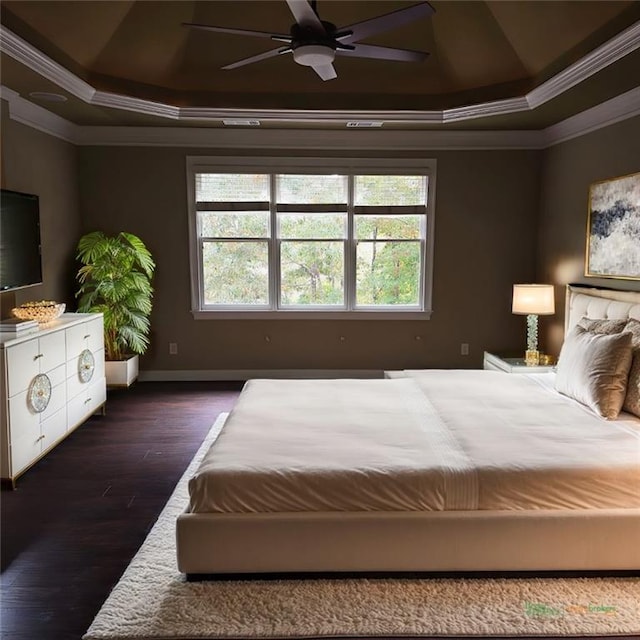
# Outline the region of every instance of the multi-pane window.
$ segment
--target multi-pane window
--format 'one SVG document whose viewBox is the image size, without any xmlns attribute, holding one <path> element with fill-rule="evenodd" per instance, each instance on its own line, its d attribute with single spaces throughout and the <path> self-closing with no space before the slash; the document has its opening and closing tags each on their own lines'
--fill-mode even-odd
<svg viewBox="0 0 640 640">
<path fill-rule="evenodd" d="M 202 307 L 246 305 L 269 305 L 270 296 L 269 277 L 270 211 L 269 203 L 270 185 L 269 175 L 243 174 L 210 174 L 200 173 L 195 176 L 198 236 L 200 240 L 200 257 L 202 282 Z"/>
<path fill-rule="evenodd" d="M 356 246 L 356 305 L 396 305 L 419 306 L 423 270 L 424 242 L 426 231 L 426 195 L 427 181 L 425 176 L 383 175 L 354 176 L 354 235 Z"/>
<path fill-rule="evenodd" d="M 314 306 L 345 308 L 345 260 L 347 233 L 348 176 L 332 175 L 303 175 L 281 174 L 276 176 L 276 218 L 277 222 L 276 245 L 280 273 L 279 304 L 282 308 L 302 308 Z"/>
<path fill-rule="evenodd" d="M 398 174 L 359 173 L 223 172 L 197 167 L 189 175 L 192 190 L 191 215 L 195 230 L 192 236 L 195 311 L 253 312 L 421 312 L 428 311 L 427 305 L 430 264 L 428 174 L 415 172 Z"/>
</svg>

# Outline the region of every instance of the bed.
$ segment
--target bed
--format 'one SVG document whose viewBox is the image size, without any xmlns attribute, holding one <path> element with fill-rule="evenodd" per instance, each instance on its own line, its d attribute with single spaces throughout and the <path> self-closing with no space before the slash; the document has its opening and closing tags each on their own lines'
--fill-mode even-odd
<svg viewBox="0 0 640 640">
<path fill-rule="evenodd" d="M 247 383 L 219 436 L 190 482 L 190 503 L 176 521 L 178 569 L 191 577 L 213 574 L 247 573 L 628 570 L 640 570 L 640 417 L 623 410 L 612 420 L 597 414 L 609 411 L 608 405 L 586 406 L 572 376 L 566 375 L 588 351 L 607 357 L 617 348 L 617 382 L 640 363 L 625 324 L 640 319 L 640 293 L 568 286 L 564 334 L 589 344 L 564 342 L 564 362 L 557 374 L 515 375 L 490 371 L 405 371 L 385 380 L 254 380 Z M 601 331 L 585 325 L 583 318 L 617 320 Z M 608 398 L 627 393 L 610 377 Z"/>
</svg>

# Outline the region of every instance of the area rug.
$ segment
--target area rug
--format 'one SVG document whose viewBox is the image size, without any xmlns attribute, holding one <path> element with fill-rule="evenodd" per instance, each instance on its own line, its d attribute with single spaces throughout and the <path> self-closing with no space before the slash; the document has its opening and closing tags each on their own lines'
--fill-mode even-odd
<svg viewBox="0 0 640 640">
<path fill-rule="evenodd" d="M 464 579 L 424 578 L 283 580 L 238 580 L 207 582 L 187 582 L 177 570 L 175 558 L 175 521 L 188 502 L 187 483 L 208 448 L 217 436 L 226 418 L 224 413 L 216 421 L 142 546 L 111 593 L 85 635 L 83 640 L 154 640 L 193 639 L 371 637 L 377 638 L 463 636 L 596 636 L 640 634 L 640 578 L 556 578 Z"/>
</svg>

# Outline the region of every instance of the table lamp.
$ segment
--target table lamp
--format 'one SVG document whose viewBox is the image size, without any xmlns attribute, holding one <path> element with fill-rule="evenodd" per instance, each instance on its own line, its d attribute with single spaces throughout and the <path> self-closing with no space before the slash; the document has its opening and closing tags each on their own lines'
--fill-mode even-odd
<svg viewBox="0 0 640 640">
<path fill-rule="evenodd" d="M 555 313 L 554 296 L 554 285 L 542 284 L 514 284 L 513 291 L 512 312 L 516 314 L 527 315 L 527 349 L 525 355 L 525 362 L 527 366 L 534 366 L 539 364 L 538 338 L 538 315 L 551 315 Z"/>
</svg>

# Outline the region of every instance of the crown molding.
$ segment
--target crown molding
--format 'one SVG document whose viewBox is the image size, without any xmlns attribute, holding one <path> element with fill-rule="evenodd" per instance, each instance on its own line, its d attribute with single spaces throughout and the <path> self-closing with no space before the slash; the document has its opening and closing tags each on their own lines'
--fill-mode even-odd
<svg viewBox="0 0 640 640">
<path fill-rule="evenodd" d="M 23 98 L 16 92 L 4 86 L 0 86 L 0 98 L 7 101 L 10 119 L 35 129 L 74 144 L 78 144 L 80 127 L 61 117 Z"/>
<path fill-rule="evenodd" d="M 640 21 L 633 25 L 562 71 L 527 94 L 526 98 L 531 110 L 558 96 L 612 64 L 640 47 Z"/>
<path fill-rule="evenodd" d="M 171 105 L 107 92 L 95 91 L 89 103 L 94 106 L 98 106 L 130 111 L 141 114 L 155 116 L 177 120 L 182 120 L 180 115 L 181 109 Z"/>
<path fill-rule="evenodd" d="M 483 103 L 456 108 L 449 109 L 442 111 L 443 122 L 462 122 L 473 119 L 500 115 L 511 114 L 531 110 L 526 97 L 515 98 Z"/>
<path fill-rule="evenodd" d="M 637 22 L 583 58 L 522 97 L 483 103 L 439 111 L 339 111 L 291 110 L 261 110 L 186 108 L 97 90 L 3 26 L 0 29 L 0 50 L 83 101 L 92 105 L 129 111 L 181 121 L 220 121 L 231 118 L 246 118 L 271 122 L 330 123 L 359 120 L 396 122 L 405 124 L 462 122 L 474 119 L 514 113 L 531 110 L 556 97 L 640 47 L 640 22 Z"/>
<path fill-rule="evenodd" d="M 362 111 L 344 110 L 298 110 L 276 109 L 220 109 L 198 108 L 180 108 L 179 120 L 188 121 L 221 121 L 225 119 L 241 119 L 258 120 L 277 124 L 281 122 L 291 123 L 320 124 L 343 123 L 356 120 L 392 122 L 407 124 L 443 124 L 443 111 L 389 110 Z"/>
<path fill-rule="evenodd" d="M 21 38 L 5 27 L 0 26 L 0 51 L 4 54 L 8 55 L 53 83 L 77 97 L 85 102 L 91 103 L 96 90 L 90 85 Z"/>
<path fill-rule="evenodd" d="M 315 130 L 293 129 L 231 129 L 215 128 L 78 126 L 23 98 L 17 92 L 0 85 L 0 98 L 7 101 L 11 119 L 79 146 L 143 146 L 232 149 L 273 149 L 310 148 L 324 150 L 343 150 L 347 149 L 401 151 L 452 150 L 542 149 L 640 115 L 640 86 L 543 130 L 515 131 L 409 131 L 374 129 Z"/>
<path fill-rule="evenodd" d="M 219 128 L 78 126 L 23 98 L 17 92 L 0 85 L 0 98 L 7 101 L 11 119 L 79 146 L 144 146 L 228 149 L 273 149 L 310 148 L 324 150 L 343 150 L 347 149 L 400 151 L 522 149 L 542 149 L 640 115 L 640 87 L 634 89 L 543 130 L 512 131 L 406 131 L 375 129 L 314 130 L 294 129 L 227 129 Z"/>
<path fill-rule="evenodd" d="M 640 115 L 640 86 L 605 102 L 549 127 L 541 132 L 544 147 L 552 146 L 633 117 Z"/>
</svg>

